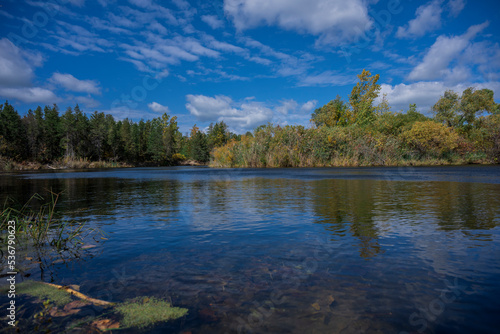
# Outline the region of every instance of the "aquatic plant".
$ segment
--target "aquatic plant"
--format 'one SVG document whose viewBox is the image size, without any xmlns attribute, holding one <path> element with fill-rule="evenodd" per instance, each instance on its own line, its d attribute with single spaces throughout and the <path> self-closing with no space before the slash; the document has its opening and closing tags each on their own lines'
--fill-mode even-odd
<svg viewBox="0 0 500 334">
<path fill-rule="evenodd" d="M 98 315 L 98 320 L 94 317 L 86 318 L 79 321 L 79 324 L 86 324 L 102 330 L 113 328 L 121 328 L 121 329 L 134 327 L 143 328 L 149 327 L 160 322 L 164 322 L 177 319 L 186 315 L 188 310 L 184 308 L 174 307 L 168 301 L 151 297 L 139 297 L 117 304 L 97 299 L 92 298 L 79 292 L 68 286 L 63 286 L 50 283 L 33 281 L 25 281 L 17 285 L 17 290 L 19 294 L 38 298 L 43 304 L 43 310 L 33 316 L 36 318 L 49 315 L 57 317 L 62 317 L 78 313 L 82 307 L 92 304 L 107 308 L 104 314 Z M 75 301 L 72 296 L 82 300 L 80 301 Z M 102 316 L 111 317 L 113 320 L 105 318 Z"/>
<path fill-rule="evenodd" d="M 83 224 L 72 221 L 63 220 L 57 218 L 56 207 L 60 193 L 50 192 L 51 197 L 49 202 L 44 203 L 39 206 L 38 210 L 33 210 L 34 202 L 39 201 L 44 201 L 44 198 L 38 194 L 35 194 L 19 209 L 7 206 L 7 200 L 0 214 L 0 231 L 6 232 L 8 228 L 8 222 L 14 220 L 15 224 L 16 239 L 21 240 L 25 239 L 35 246 L 49 245 L 54 247 L 58 250 L 62 250 L 71 246 L 75 246 L 83 244 L 83 239 L 87 236 L 98 231 Z M 5 236 L 5 242 L 8 240 Z"/>
<path fill-rule="evenodd" d="M 140 297 L 117 305 L 114 309 L 121 314 L 123 318 L 122 323 L 124 327 L 137 327 L 142 328 L 147 327 L 159 322 L 163 322 L 180 318 L 187 314 L 188 310 L 184 308 L 174 307 L 168 302 L 164 300 L 153 298 L 155 297 Z"/>
<path fill-rule="evenodd" d="M 72 301 L 71 295 L 64 290 L 39 282 L 33 281 L 28 280 L 21 283 L 17 284 L 16 289 L 19 294 L 26 295 L 33 297 L 39 298 L 41 300 L 47 300 L 59 306 L 64 306 Z"/>
</svg>

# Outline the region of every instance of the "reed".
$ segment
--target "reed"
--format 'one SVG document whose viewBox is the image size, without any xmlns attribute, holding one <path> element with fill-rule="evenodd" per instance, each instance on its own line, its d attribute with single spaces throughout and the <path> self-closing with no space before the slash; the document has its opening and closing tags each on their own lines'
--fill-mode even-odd
<svg viewBox="0 0 500 334">
<path fill-rule="evenodd" d="M 0 215 L 0 228 L 3 242 L 7 242 L 8 221 L 16 221 L 15 228 L 15 234 L 18 242 L 27 242 L 36 247 L 40 246 L 49 245 L 54 247 L 58 250 L 63 250 L 73 246 L 77 246 L 83 243 L 83 238 L 97 231 L 93 228 L 87 227 L 85 224 L 61 219 L 56 211 L 56 207 L 61 193 L 55 193 L 51 191 L 49 201 L 45 202 L 43 197 L 38 194 L 34 194 L 22 207 L 18 209 L 8 206 L 8 201 L 6 201 Z M 36 201 L 42 202 L 42 205 L 36 205 Z M 33 209 L 33 207 L 38 207 L 38 209 Z"/>
</svg>

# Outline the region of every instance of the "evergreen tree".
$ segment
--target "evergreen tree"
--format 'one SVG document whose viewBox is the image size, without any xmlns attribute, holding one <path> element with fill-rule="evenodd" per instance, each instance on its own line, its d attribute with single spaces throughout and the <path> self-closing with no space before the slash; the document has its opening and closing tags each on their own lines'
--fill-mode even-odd
<svg viewBox="0 0 500 334">
<path fill-rule="evenodd" d="M 22 119 L 26 133 L 27 139 L 28 159 L 36 160 L 40 159 L 41 153 L 44 149 L 44 146 L 42 142 L 43 132 L 43 116 L 41 107 L 37 107 L 34 113 L 30 108 L 27 113 Z"/>
<path fill-rule="evenodd" d="M 164 161 L 166 157 L 166 153 L 164 149 L 163 140 L 162 135 L 163 137 L 163 128 L 162 123 L 160 118 L 154 118 L 151 122 L 151 129 L 148 138 L 148 153 L 152 161 L 157 162 Z"/>
<path fill-rule="evenodd" d="M 4 105 L 1 105 L 0 112 L 0 153 L 17 160 L 21 160 L 27 157 L 27 142 L 26 133 L 21 118 L 13 106 L 6 101 Z"/>
<path fill-rule="evenodd" d="M 75 127 L 73 131 L 75 149 L 77 157 L 82 158 L 89 158 L 91 155 L 91 149 L 92 149 L 89 138 L 90 128 L 90 123 L 88 117 L 82 112 L 77 104 L 74 109 Z"/>
<path fill-rule="evenodd" d="M 46 106 L 44 109 L 44 120 L 43 137 L 43 141 L 46 146 L 46 154 L 45 159 L 48 161 L 53 161 L 61 157 L 61 145 L 62 133 L 61 122 L 58 111 L 58 107 L 55 103 L 52 107 Z"/>
<path fill-rule="evenodd" d="M 101 160 L 104 154 L 107 134 L 106 119 L 106 115 L 102 112 L 94 111 L 90 118 L 90 131 L 89 135 L 91 144 L 93 149 L 92 155 L 99 160 Z"/>
<path fill-rule="evenodd" d="M 76 120 L 71 107 L 68 107 L 65 113 L 61 117 L 61 122 L 63 135 L 62 140 L 62 148 L 64 149 L 66 158 L 75 158 L 76 152 L 75 148 L 76 144 L 76 135 L 75 131 L 76 127 Z"/>
<path fill-rule="evenodd" d="M 134 151 L 133 147 L 131 129 L 131 124 L 132 122 L 127 118 L 121 122 L 120 133 L 120 138 L 123 148 L 123 159 L 126 161 L 131 161 L 133 156 L 133 151 Z"/>
<path fill-rule="evenodd" d="M 110 158 L 115 159 L 115 152 L 114 148 L 110 145 L 109 137 L 110 133 L 112 133 L 115 127 L 115 121 L 112 115 L 108 114 L 105 117 L 105 139 L 104 137 L 105 145 L 104 143 L 105 149 L 104 154 L 106 158 Z"/>
<path fill-rule="evenodd" d="M 111 150 L 112 154 L 112 158 L 114 161 L 118 161 L 123 155 L 124 150 L 123 145 L 123 143 L 121 139 L 121 130 L 122 122 L 120 121 L 115 123 L 114 122 L 114 126 L 108 129 L 107 142 Z"/>
<path fill-rule="evenodd" d="M 178 142 L 179 144 L 179 138 L 180 132 L 177 123 L 177 117 L 175 116 L 171 118 L 168 114 L 164 113 L 161 118 L 162 130 L 162 139 L 165 153 L 165 157 L 167 161 L 171 161 L 172 156 L 176 153 L 178 153 L 179 147 Z"/>
<path fill-rule="evenodd" d="M 222 120 L 214 125 L 210 124 L 207 135 L 208 143 L 210 151 L 214 148 L 222 146 L 226 144 L 229 139 L 230 134 L 228 130 L 228 127 Z"/>
<path fill-rule="evenodd" d="M 208 144 L 207 135 L 199 130 L 195 125 L 191 132 L 190 144 L 191 148 L 191 158 L 197 161 L 202 162 L 208 162 L 210 157 L 210 152 L 208 148 Z"/>
</svg>

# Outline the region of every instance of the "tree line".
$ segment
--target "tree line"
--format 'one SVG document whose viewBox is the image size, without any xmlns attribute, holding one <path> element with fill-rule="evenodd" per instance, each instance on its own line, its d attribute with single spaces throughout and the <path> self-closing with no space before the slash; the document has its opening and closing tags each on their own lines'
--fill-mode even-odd
<svg viewBox="0 0 500 334">
<path fill-rule="evenodd" d="M 229 131 L 228 126 L 222 121 L 210 125 L 206 133 L 194 125 L 189 135 L 182 135 L 177 124 L 177 118 L 166 114 L 150 120 L 135 122 L 129 119 L 117 120 L 111 115 L 95 111 L 88 116 L 77 105 L 73 108 L 69 107 L 60 115 L 57 105 L 41 107 L 29 111 L 22 117 L 8 101 L 0 107 L 0 155 L 17 162 L 28 161 L 47 163 L 63 160 L 68 161 L 82 159 L 93 161 L 101 160 L 139 164 L 173 165 L 183 160 L 189 159 L 204 163 L 208 162 L 212 148 L 226 144 L 228 140 L 239 137 Z"/>
<path fill-rule="evenodd" d="M 239 141 L 231 140 L 226 145 L 214 149 L 211 165 L 226 167 L 295 167 L 332 166 L 411 165 L 487 163 L 500 163 L 500 105 L 495 103 L 493 91 L 488 89 L 477 90 L 472 87 L 465 89 L 461 94 L 448 90 L 432 107 L 432 116 L 427 116 L 418 112 L 416 104 L 410 104 L 408 110 L 394 113 L 385 95 L 377 105 L 375 101 L 379 96 L 381 87 L 378 83 L 379 75 L 373 75 L 365 69 L 358 77 L 359 81 L 352 90 L 348 101 L 344 101 L 340 96 L 314 111 L 311 116 L 312 127 L 296 126 L 277 126 L 270 124 L 258 127 L 251 136 L 242 136 Z"/>
<path fill-rule="evenodd" d="M 194 125 L 188 134 L 180 134 L 176 118 L 165 114 L 151 120 L 135 122 L 129 119 L 117 120 L 111 115 L 96 111 L 88 116 L 77 105 L 60 114 L 57 105 L 41 107 L 29 111 L 22 118 L 8 102 L 0 106 L 0 156 L 15 161 L 34 161 L 43 163 L 78 160 L 124 162 L 140 165 L 173 165 L 187 159 L 222 167 L 275 167 L 397 165 L 492 163 L 500 163 L 500 104 L 495 103 L 493 90 L 468 88 L 461 93 L 448 91 L 432 106 L 432 116 L 427 116 L 417 111 L 416 104 L 410 104 L 407 111 L 393 112 L 385 96 L 375 105 L 380 93 L 379 76 L 363 69 L 346 102 L 339 96 L 311 114 L 311 127 L 297 126 L 262 125 L 244 135 L 237 135 L 229 131 L 227 125 L 222 121 L 210 125 L 206 133 Z"/>
</svg>

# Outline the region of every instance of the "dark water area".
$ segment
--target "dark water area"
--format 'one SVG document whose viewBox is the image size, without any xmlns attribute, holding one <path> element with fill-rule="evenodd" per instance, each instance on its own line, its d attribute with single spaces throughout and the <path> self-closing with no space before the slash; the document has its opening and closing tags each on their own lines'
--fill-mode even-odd
<svg viewBox="0 0 500 334">
<path fill-rule="evenodd" d="M 173 305 L 188 308 L 190 312 L 185 318 L 143 330 L 151 333 L 497 333 L 500 324 L 500 167 L 496 166 L 448 167 L 275 169 L 213 169 L 201 167 L 143 168 L 76 171 L 52 171 L 0 173 L 1 201 L 8 196 L 23 204 L 33 193 L 62 192 L 58 206 L 64 216 L 101 229 L 109 239 L 92 248 L 92 255 L 53 264 L 47 268 L 36 266 L 29 269 L 29 278 L 62 284 L 78 284 L 81 292 L 93 297 L 118 302 L 138 296 L 153 296 L 171 300 Z M 140 332 L 134 328 L 120 333 Z"/>
</svg>

